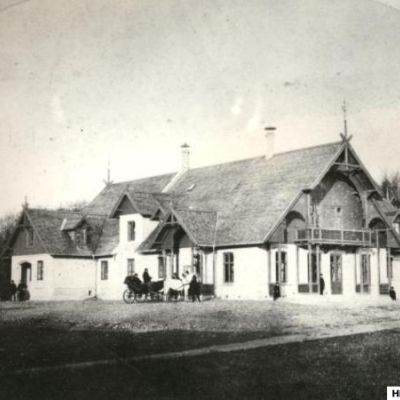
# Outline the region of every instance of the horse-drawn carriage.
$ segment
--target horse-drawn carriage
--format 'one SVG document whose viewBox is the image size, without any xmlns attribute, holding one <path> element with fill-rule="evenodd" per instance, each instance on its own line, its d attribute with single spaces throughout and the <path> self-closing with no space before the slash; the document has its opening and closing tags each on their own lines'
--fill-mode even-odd
<svg viewBox="0 0 400 400">
<path fill-rule="evenodd" d="M 149 301 L 178 300 L 184 298 L 184 284 L 181 280 L 175 279 L 152 281 L 145 283 L 142 282 L 133 276 L 127 276 L 124 282 L 127 286 L 127 288 L 123 293 L 123 299 L 125 303 L 130 304 L 140 301 Z"/>
</svg>

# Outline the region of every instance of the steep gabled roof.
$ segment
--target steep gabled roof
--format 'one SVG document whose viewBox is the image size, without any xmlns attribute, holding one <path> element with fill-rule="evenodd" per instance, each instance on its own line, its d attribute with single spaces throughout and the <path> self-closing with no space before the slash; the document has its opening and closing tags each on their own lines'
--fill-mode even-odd
<svg viewBox="0 0 400 400">
<path fill-rule="evenodd" d="M 95 256 L 98 257 L 102 256 L 111 255 L 117 246 L 119 242 L 119 219 L 114 219 L 106 218 L 103 223 L 102 228 L 101 236 L 95 251 Z"/>
<path fill-rule="evenodd" d="M 78 213 L 60 210 L 36 209 L 26 209 L 24 212 L 31 224 L 35 232 L 39 238 L 47 252 L 52 255 L 85 256 L 89 256 L 93 253 L 86 245 L 78 246 L 69 238 L 68 234 L 60 229 L 64 219 L 73 218 L 77 216 Z"/>
<path fill-rule="evenodd" d="M 316 182 L 325 168 L 331 166 L 343 148 L 342 141 L 278 154 L 267 160 L 263 157 L 254 158 L 233 162 L 189 170 L 177 181 L 168 192 L 172 194 L 180 194 L 175 199 L 175 209 L 201 209 L 218 213 L 218 221 L 216 233 L 216 245 L 260 244 L 264 242 L 267 234 L 304 189 L 308 188 Z"/>
<path fill-rule="evenodd" d="M 110 214 L 111 218 L 112 217 L 118 216 L 119 208 L 123 202 L 127 199 L 135 211 L 143 216 L 151 216 L 160 208 L 160 204 L 153 195 L 152 193 L 141 192 L 127 188 L 127 189 L 123 191 L 119 199 L 115 204 Z"/>
<path fill-rule="evenodd" d="M 157 226 L 139 247 L 138 250 L 143 252 L 152 250 L 162 236 L 164 228 L 168 225 L 168 220 L 172 214 L 181 227 L 195 246 L 208 247 L 212 247 L 215 239 L 215 232 L 217 220 L 217 213 L 213 211 L 209 211 L 189 209 L 177 209 L 177 210 L 170 208 L 169 212 L 164 215 L 163 221 Z"/>
<path fill-rule="evenodd" d="M 113 247 L 113 243 L 118 240 L 118 233 L 112 226 L 116 224 L 118 227 L 118 221 L 91 215 L 84 216 L 78 213 L 64 210 L 34 209 L 24 209 L 14 233 L 8 245 L 11 246 L 21 228 L 24 217 L 29 222 L 45 252 L 51 255 L 57 256 L 80 257 L 91 257 L 97 254 L 97 249 L 102 253 Z M 92 228 L 91 235 L 92 240 L 90 245 L 82 243 L 78 245 L 72 240 L 66 231 L 60 229 L 65 220 L 78 221 L 84 221 Z M 103 243 L 107 240 L 107 246 Z"/>
<path fill-rule="evenodd" d="M 94 214 L 108 216 L 111 214 L 117 202 L 125 190 L 129 193 L 136 192 L 143 192 L 147 193 L 154 192 L 161 192 L 163 189 L 169 182 L 175 174 L 167 174 L 163 175 L 151 177 L 107 185 L 93 201 L 81 211 L 86 214 Z"/>
</svg>

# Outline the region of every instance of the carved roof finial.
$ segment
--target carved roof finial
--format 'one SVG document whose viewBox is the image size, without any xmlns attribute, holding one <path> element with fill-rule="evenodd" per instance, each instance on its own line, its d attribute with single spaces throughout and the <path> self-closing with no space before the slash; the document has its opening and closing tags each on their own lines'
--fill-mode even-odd
<svg viewBox="0 0 400 400">
<path fill-rule="evenodd" d="M 111 186 L 109 185 L 113 184 L 113 181 L 111 179 L 111 172 L 110 165 L 110 161 L 108 161 L 107 172 L 107 178 L 104 180 L 103 181 L 106 186 Z"/>
<path fill-rule="evenodd" d="M 346 102 L 344 98 L 342 108 L 343 113 L 344 125 L 344 135 L 347 140 L 348 135 L 347 126 L 347 111 Z"/>
<path fill-rule="evenodd" d="M 344 143 L 349 143 L 352 138 L 352 135 L 349 136 L 348 134 L 347 119 L 347 107 L 346 102 L 344 99 L 343 102 L 342 109 L 343 113 L 344 129 L 344 133 L 341 133 L 340 135 Z"/>
<path fill-rule="evenodd" d="M 25 194 L 24 200 L 24 204 L 23 202 L 22 207 L 24 210 L 29 208 L 29 205 L 27 196 Z"/>
</svg>

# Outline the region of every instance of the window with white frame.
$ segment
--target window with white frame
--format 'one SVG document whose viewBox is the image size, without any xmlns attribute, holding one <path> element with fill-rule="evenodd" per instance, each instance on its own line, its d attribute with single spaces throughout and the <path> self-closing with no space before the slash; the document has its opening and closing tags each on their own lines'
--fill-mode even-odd
<svg viewBox="0 0 400 400">
<path fill-rule="evenodd" d="M 44 265 L 43 261 L 39 260 L 38 262 L 37 260 L 37 280 L 39 281 L 44 280 Z"/>
<path fill-rule="evenodd" d="M 389 256 L 387 258 L 387 278 L 389 279 L 393 279 L 393 257 Z"/>
<path fill-rule="evenodd" d="M 136 234 L 135 229 L 135 221 L 128 221 L 128 241 L 135 241 Z"/>
<path fill-rule="evenodd" d="M 231 252 L 225 252 L 227 253 L 223 253 L 223 257 L 224 275 L 224 282 L 227 283 L 233 283 L 234 281 L 234 254 Z"/>
<path fill-rule="evenodd" d="M 127 275 L 130 276 L 134 274 L 135 270 L 135 260 L 132 258 L 131 258 L 127 260 Z"/>
<path fill-rule="evenodd" d="M 276 282 L 285 283 L 287 282 L 287 252 L 285 251 L 277 251 L 275 254 L 276 278 Z"/>
<path fill-rule="evenodd" d="M 101 280 L 108 280 L 108 261 L 104 260 L 102 261 L 101 262 Z"/>
<path fill-rule="evenodd" d="M 158 259 L 158 273 L 159 279 L 165 279 L 166 277 L 166 270 L 165 259 L 163 256 L 159 256 Z"/>
<path fill-rule="evenodd" d="M 369 284 L 370 282 L 370 255 L 368 254 L 361 254 L 361 283 L 364 284 Z"/>
</svg>

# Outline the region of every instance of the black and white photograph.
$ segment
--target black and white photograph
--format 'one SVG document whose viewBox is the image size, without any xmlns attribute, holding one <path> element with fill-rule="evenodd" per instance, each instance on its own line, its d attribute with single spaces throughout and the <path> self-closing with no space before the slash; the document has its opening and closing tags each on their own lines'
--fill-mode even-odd
<svg viewBox="0 0 400 400">
<path fill-rule="evenodd" d="M 0 0 L 0 400 L 154 399 L 383 400 L 400 398 L 400 107 L 400 0 Z"/>
</svg>

